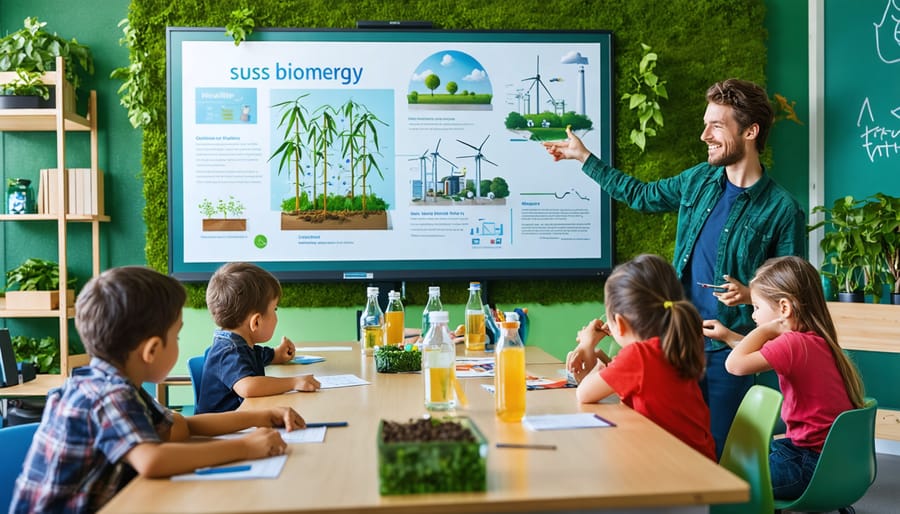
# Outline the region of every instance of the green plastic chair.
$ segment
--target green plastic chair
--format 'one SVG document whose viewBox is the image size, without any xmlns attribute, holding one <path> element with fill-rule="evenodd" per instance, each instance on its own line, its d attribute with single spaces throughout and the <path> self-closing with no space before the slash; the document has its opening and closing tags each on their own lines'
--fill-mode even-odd
<svg viewBox="0 0 900 514">
<path fill-rule="evenodd" d="M 779 417 L 783 398 L 780 392 L 762 385 L 752 385 L 740 404 L 727 436 L 719 464 L 750 484 L 750 500 L 744 503 L 711 505 L 709 512 L 713 514 L 771 514 L 775 510 L 769 468 L 769 454 L 773 431 L 776 421 Z"/>
<path fill-rule="evenodd" d="M 775 500 L 775 508 L 799 512 L 824 512 L 837 510 L 843 514 L 856 512 L 851 505 L 861 499 L 875 479 L 877 472 L 874 441 L 874 433 L 877 405 L 877 400 L 868 397 L 863 408 L 845 411 L 838 416 L 830 429 L 810 483 L 802 495 L 795 500 Z"/>
<path fill-rule="evenodd" d="M 202 373 L 206 357 L 206 354 L 199 356 L 195 356 L 188 359 L 188 363 L 189 375 L 192 383 L 194 395 L 195 409 L 198 404 L 201 386 Z"/>
</svg>

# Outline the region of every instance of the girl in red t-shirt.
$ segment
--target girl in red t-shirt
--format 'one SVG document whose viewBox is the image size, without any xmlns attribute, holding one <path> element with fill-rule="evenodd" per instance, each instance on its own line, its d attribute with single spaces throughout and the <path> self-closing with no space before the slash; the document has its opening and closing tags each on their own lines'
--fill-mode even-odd
<svg viewBox="0 0 900 514">
<path fill-rule="evenodd" d="M 711 459 L 715 461 L 715 444 L 710 431 L 710 412 L 703 398 L 698 382 L 704 372 L 705 360 L 701 318 L 695 307 L 685 299 L 683 289 L 672 266 L 660 256 L 645 254 L 615 268 L 605 284 L 606 323 L 596 318 L 578 333 L 578 347 L 567 355 L 567 368 L 579 383 L 576 394 L 581 403 L 594 403 L 616 392 L 623 402 Z M 623 347 L 612 361 L 596 344 L 607 335 L 611 336 Z"/>
<path fill-rule="evenodd" d="M 843 411 L 862 407 L 864 403 L 862 382 L 854 366 L 839 346 L 834 325 L 825 301 L 819 273 L 809 262 L 801 258 L 792 256 L 770 259 L 759 268 L 749 286 L 756 328 L 746 336 L 741 336 L 713 322 L 707 322 L 709 329 L 720 331 L 734 349 L 726 361 L 726 368 L 731 374 L 742 375 L 774 370 L 784 397 L 781 413 L 787 428 L 785 437 L 772 442 L 769 458 L 774 497 L 781 499 L 797 498 L 804 492 L 811 478 L 828 432 L 836 417 Z"/>
</svg>

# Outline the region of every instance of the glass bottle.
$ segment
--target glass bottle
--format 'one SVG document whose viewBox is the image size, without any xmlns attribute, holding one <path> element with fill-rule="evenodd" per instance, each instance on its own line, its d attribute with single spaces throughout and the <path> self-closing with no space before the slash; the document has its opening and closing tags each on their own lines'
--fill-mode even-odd
<svg viewBox="0 0 900 514">
<path fill-rule="evenodd" d="M 379 287 L 367 287 L 367 304 L 360 317 L 360 334 L 361 338 L 360 342 L 361 350 L 364 355 L 373 355 L 375 347 L 383 344 L 384 340 L 384 314 L 378 302 L 379 291 Z"/>
<path fill-rule="evenodd" d="M 448 328 L 449 314 L 445 311 L 434 311 L 429 313 L 430 323 L 430 328 L 424 339 L 422 351 L 422 365 L 425 388 L 425 408 L 432 410 L 448 410 L 455 407 L 452 375 L 455 371 L 455 348 Z"/>
<path fill-rule="evenodd" d="M 481 297 L 481 287 L 480 282 L 470 282 L 469 291 L 469 297 L 466 305 L 465 314 L 465 346 L 467 351 L 484 351 L 486 334 L 484 306 Z"/>
<path fill-rule="evenodd" d="M 518 333 L 519 324 L 517 312 L 510 312 L 505 314 L 505 321 L 500 322 L 500 339 L 495 350 L 495 404 L 497 417 L 503 422 L 520 422 L 525 413 L 526 401 L 525 397 L 526 389 L 525 350 Z"/>
<path fill-rule="evenodd" d="M 400 297 L 400 292 L 391 290 L 388 295 L 389 301 L 384 317 L 385 321 L 385 345 L 402 345 L 404 341 L 404 309 Z"/>
<path fill-rule="evenodd" d="M 430 326 L 429 317 L 429 312 L 442 311 L 443 308 L 440 297 L 440 287 L 436 286 L 430 286 L 428 289 L 428 299 L 422 314 L 422 319 L 421 336 L 424 338 L 428 332 Z"/>
<path fill-rule="evenodd" d="M 7 214 L 31 214 L 37 212 L 36 208 L 34 191 L 31 185 L 31 180 L 22 178 L 9 179 L 8 183 L 7 198 Z"/>
</svg>

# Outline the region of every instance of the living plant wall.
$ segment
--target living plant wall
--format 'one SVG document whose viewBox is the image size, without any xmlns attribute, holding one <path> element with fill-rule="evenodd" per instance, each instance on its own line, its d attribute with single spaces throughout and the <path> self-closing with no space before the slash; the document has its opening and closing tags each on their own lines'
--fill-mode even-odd
<svg viewBox="0 0 900 514">
<path fill-rule="evenodd" d="M 357 20 L 428 20 L 439 30 L 612 30 L 614 37 L 615 67 L 614 87 L 616 136 L 614 153 L 616 166 L 646 181 L 671 176 L 706 159 L 706 147 L 699 141 L 707 86 L 716 81 L 735 76 L 765 85 L 766 54 L 763 0 L 735 2 L 728 0 L 590 0 L 579 2 L 521 0 L 517 2 L 474 0 L 252 0 L 132 0 L 129 11 L 131 55 L 141 69 L 129 78 L 136 84 L 128 97 L 149 114 L 143 127 L 143 169 L 147 236 L 146 257 L 149 265 L 164 272 L 167 267 L 167 178 L 165 32 L 167 26 L 224 27 L 242 27 L 248 30 L 261 27 L 354 28 Z M 674 247 L 676 214 L 642 214 L 618 204 L 616 228 L 616 262 L 650 251 L 671 258 Z M 501 303 L 533 302 L 546 303 L 596 301 L 603 297 L 601 280 L 528 280 L 491 283 L 492 300 Z M 620 97 L 637 91 L 638 67 L 646 52 L 645 45 L 658 55 L 654 72 L 665 82 L 668 97 L 659 101 L 664 124 L 647 141 L 643 151 L 631 142 L 631 130 L 639 126 L 638 114 Z M 345 284 L 287 284 L 283 306 L 337 306 L 358 304 L 359 283 Z M 457 284 L 443 288 L 446 303 L 465 303 L 465 290 Z M 408 302 L 423 304 L 426 287 L 407 283 Z M 192 287 L 190 304 L 203 307 L 204 288 Z M 233 12 L 242 11 L 236 23 Z"/>
</svg>

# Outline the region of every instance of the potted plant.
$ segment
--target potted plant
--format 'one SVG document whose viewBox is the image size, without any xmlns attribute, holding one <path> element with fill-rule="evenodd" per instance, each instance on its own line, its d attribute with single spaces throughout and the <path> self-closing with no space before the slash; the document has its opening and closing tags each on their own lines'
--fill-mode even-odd
<svg viewBox="0 0 900 514">
<path fill-rule="evenodd" d="M 876 227 L 875 208 L 864 200 L 856 200 L 851 196 L 836 199 L 831 209 L 827 209 L 823 206 L 814 207 L 812 212 L 822 212 L 826 214 L 826 219 L 813 225 L 811 229 L 827 226 L 831 229 L 826 231 L 820 243 L 826 259 L 822 271 L 823 275 L 833 280 L 838 292 L 839 301 L 863 302 L 866 294 L 873 294 L 877 302 L 880 296 L 881 282 L 880 263 L 876 263 L 876 258 L 880 259 L 880 244 L 873 235 L 873 231 Z"/>
<path fill-rule="evenodd" d="M 7 272 L 6 308 L 12 310 L 48 310 L 57 309 L 60 303 L 59 292 L 59 266 L 55 262 L 34 258 L 29 258 L 23 263 Z M 70 275 L 67 281 L 66 302 L 67 307 L 74 304 L 74 286 L 77 278 Z M 16 290 L 9 290 L 15 286 Z"/>
<path fill-rule="evenodd" d="M 9 82 L 2 85 L 2 94 L 0 94 L 0 109 L 12 109 L 41 108 L 49 100 L 50 96 L 49 88 L 41 80 L 41 73 L 28 71 L 20 69 L 16 71 L 16 78 Z"/>
<path fill-rule="evenodd" d="M 0 38 L 0 71 L 28 72 L 38 75 L 55 69 L 57 57 L 62 57 L 65 64 L 65 78 L 76 92 L 80 86 L 82 75 L 92 75 L 94 71 L 93 59 L 89 47 L 81 44 L 74 38 L 67 40 L 45 29 L 46 22 L 41 22 L 35 17 L 29 17 L 24 20 L 24 28 Z M 51 93 L 54 98 L 51 102 L 55 105 L 55 96 Z"/>
<path fill-rule="evenodd" d="M 891 300 L 893 304 L 900 304 L 900 198 L 894 197 L 881 193 L 877 193 L 870 198 L 872 209 L 878 216 L 877 234 L 880 242 L 882 262 L 890 280 Z"/>
<path fill-rule="evenodd" d="M 30 362 L 34 364 L 37 373 L 56 374 L 60 374 L 60 350 L 58 342 L 54 337 L 48 336 L 39 339 L 20 335 L 12 338 L 12 344 L 14 353 L 18 361 Z"/>
</svg>

